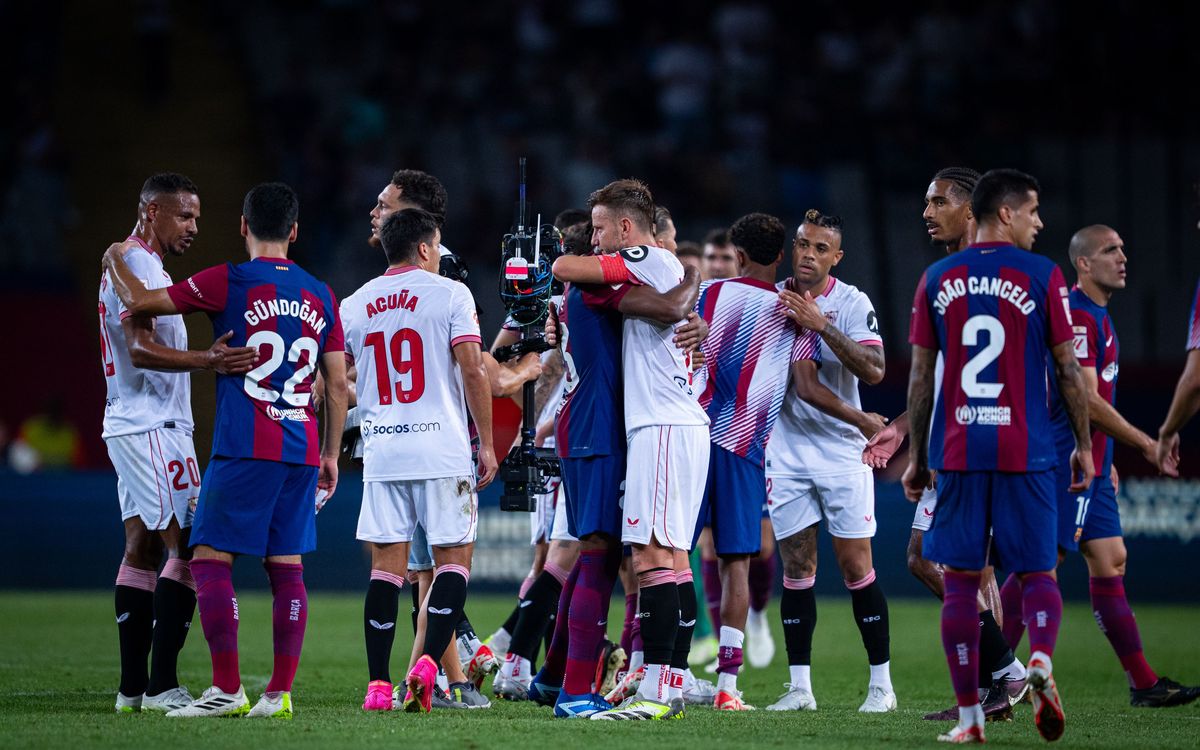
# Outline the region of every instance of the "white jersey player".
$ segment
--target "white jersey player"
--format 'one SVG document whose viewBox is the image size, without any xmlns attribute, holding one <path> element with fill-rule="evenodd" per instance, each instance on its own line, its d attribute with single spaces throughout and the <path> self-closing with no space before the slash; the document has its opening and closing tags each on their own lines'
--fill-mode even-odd
<svg viewBox="0 0 1200 750">
<path fill-rule="evenodd" d="M 477 523 L 477 489 L 488 485 L 498 468 L 492 444 L 491 391 L 483 361 L 476 307 L 467 286 L 438 275 L 440 231 L 434 215 L 414 207 L 389 214 L 378 232 L 390 268 L 345 299 L 341 306 L 347 354 L 354 359 L 357 372 L 356 389 L 364 451 L 364 491 L 356 537 L 369 543 L 373 567 L 366 600 L 366 641 L 370 679 L 364 709 L 391 709 L 390 657 L 395 628 L 382 625 L 395 620 L 399 591 L 406 577 L 410 541 L 419 523 L 432 546 L 436 573 L 425 603 L 428 622 L 418 660 L 407 675 L 411 705 L 429 711 L 437 679 L 438 663 L 451 641 L 464 604 Z M 476 469 L 473 465 L 468 421 L 468 409 L 480 439 Z"/>
<path fill-rule="evenodd" d="M 249 348 L 228 349 L 224 335 L 207 351 L 187 351 L 187 333 L 180 314 L 154 318 L 130 316 L 106 274 L 101 279 L 98 304 L 102 359 L 107 391 L 102 434 L 118 477 L 117 492 L 126 534 L 125 553 L 116 579 L 115 598 L 122 667 L 116 709 L 124 713 L 145 710 L 169 711 L 189 704 L 193 699 L 177 681 L 176 662 L 195 608 L 194 586 L 188 563 L 187 534 L 202 475 L 193 449 L 189 370 L 210 369 L 225 373 L 243 373 L 255 366 L 256 350 Z M 198 232 L 199 202 L 194 183 L 182 175 L 166 173 L 151 176 L 142 187 L 137 225 L 121 250 L 124 260 L 148 289 L 161 289 L 173 283 L 162 262 L 165 255 L 183 256 Z M 154 660 L 148 673 L 146 663 L 153 644 Z M 158 574 L 164 548 L 169 559 Z M 162 539 L 160 543 L 151 538 L 152 531 Z"/>
<path fill-rule="evenodd" d="M 677 642 L 681 621 L 694 619 L 694 613 L 680 613 L 680 586 L 691 586 L 688 557 L 707 472 L 710 446 L 707 415 L 697 402 L 689 356 L 674 345 L 674 327 L 639 318 L 625 318 L 622 337 L 625 423 L 628 451 L 621 540 L 633 547 L 633 565 L 638 574 L 641 630 L 644 646 L 644 675 L 634 701 L 624 707 L 594 714 L 592 720 L 659 719 L 676 716 L 683 709 L 682 688 L 689 644 Z M 593 193 L 588 200 L 592 209 L 593 241 L 603 255 L 561 257 L 555 263 L 555 275 L 561 280 L 576 284 L 647 285 L 662 293 L 677 287 L 684 278 L 684 267 L 672 253 L 654 245 L 654 202 L 647 187 L 636 180 L 618 180 Z"/>
<path fill-rule="evenodd" d="M 815 708 L 810 675 L 811 640 L 815 622 L 816 527 L 823 518 L 833 539 L 834 552 L 852 600 L 855 617 L 868 655 L 871 676 L 861 712 L 893 711 L 898 706 L 890 678 L 890 641 L 886 598 L 875 576 L 870 541 L 876 530 L 873 477 L 868 467 L 861 465 L 861 453 L 867 439 L 884 426 L 882 417 L 861 411 L 858 389 L 859 379 L 878 384 L 884 373 L 882 342 L 873 306 L 865 293 L 829 275 L 843 256 L 841 220 L 810 209 L 797 231 L 793 248 L 793 277 L 781 286 L 780 298 L 796 322 L 821 336 L 821 370 L 803 361 L 793 366 L 794 393 L 789 394 L 767 447 L 768 504 L 785 567 L 785 590 L 781 607 L 792 675 L 788 692 L 770 709 L 787 710 Z"/>
</svg>

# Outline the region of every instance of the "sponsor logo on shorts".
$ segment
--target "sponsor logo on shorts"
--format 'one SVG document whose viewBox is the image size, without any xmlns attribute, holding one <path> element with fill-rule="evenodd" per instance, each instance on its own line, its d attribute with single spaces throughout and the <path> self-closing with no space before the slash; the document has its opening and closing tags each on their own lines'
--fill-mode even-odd
<svg viewBox="0 0 1200 750">
<path fill-rule="evenodd" d="M 637 526 L 640 522 L 640 518 L 629 518 L 627 517 L 626 521 L 628 526 Z"/>
<path fill-rule="evenodd" d="M 301 408 L 280 409 L 273 405 L 269 404 L 266 408 L 267 415 L 273 420 L 279 422 L 286 421 L 305 422 L 309 422 L 310 418 L 306 410 Z"/>
<path fill-rule="evenodd" d="M 376 435 L 398 435 L 418 433 L 441 432 L 441 422 L 425 422 L 394 424 L 378 424 L 369 420 L 365 420 L 360 427 L 361 434 L 364 440 Z"/>
<path fill-rule="evenodd" d="M 871 522 L 873 517 L 872 515 L 865 515 L 864 518 L 867 523 Z"/>
<path fill-rule="evenodd" d="M 1011 406 L 978 406 L 964 405 L 956 408 L 955 417 L 958 423 L 965 426 L 975 424 L 982 426 L 1007 426 L 1011 424 Z"/>
</svg>

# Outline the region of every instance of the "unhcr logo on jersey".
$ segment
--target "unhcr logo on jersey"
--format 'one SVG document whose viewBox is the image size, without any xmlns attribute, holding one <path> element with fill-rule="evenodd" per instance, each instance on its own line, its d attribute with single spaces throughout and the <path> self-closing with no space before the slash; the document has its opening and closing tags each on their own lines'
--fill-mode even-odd
<svg viewBox="0 0 1200 750">
<path fill-rule="evenodd" d="M 266 414 L 273 420 L 279 422 L 284 421 L 309 422 L 310 418 L 306 410 L 301 408 L 280 409 L 273 405 L 266 406 Z"/>
<path fill-rule="evenodd" d="M 956 408 L 955 413 L 956 421 L 961 425 L 967 426 L 977 424 L 983 426 L 1007 426 L 1011 424 L 1011 407 L 1005 406 L 976 406 L 964 405 Z"/>
</svg>

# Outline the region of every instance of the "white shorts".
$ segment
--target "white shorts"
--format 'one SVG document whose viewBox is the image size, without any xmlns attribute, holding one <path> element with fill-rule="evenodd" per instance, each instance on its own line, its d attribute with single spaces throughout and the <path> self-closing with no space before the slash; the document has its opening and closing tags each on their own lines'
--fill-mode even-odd
<svg viewBox="0 0 1200 750">
<path fill-rule="evenodd" d="M 191 527 L 193 507 L 200 493 L 201 476 L 196 459 L 191 433 L 180 429 L 160 428 L 147 432 L 106 438 L 108 454 L 118 476 L 118 495 L 123 521 L 135 516 L 140 517 L 147 528 L 156 531 L 166 529 L 174 517 L 181 528 Z"/>
<path fill-rule="evenodd" d="M 708 427 L 700 425 L 641 426 L 628 434 L 627 468 L 622 518 L 622 542 L 628 544 L 647 544 L 653 536 L 661 546 L 685 551 L 690 550 L 707 478 L 711 443 Z"/>
<path fill-rule="evenodd" d="M 552 491 L 536 496 L 536 508 L 530 515 L 530 544 L 534 545 L 548 541 L 555 511 L 557 496 L 562 481 L 558 478 L 550 478 L 548 485 Z"/>
<path fill-rule="evenodd" d="M 549 540 L 556 541 L 574 542 L 579 540 L 569 533 L 565 495 L 565 491 L 560 483 L 554 495 L 555 500 Z"/>
<path fill-rule="evenodd" d="M 830 535 L 841 538 L 869 538 L 874 536 L 877 527 L 874 505 L 874 481 L 872 472 L 868 470 L 849 474 L 802 477 L 775 476 L 768 478 L 768 505 L 776 539 L 782 540 L 825 519 Z"/>
<path fill-rule="evenodd" d="M 478 504 L 473 477 L 450 477 L 445 478 L 365 482 L 356 536 L 359 540 L 381 543 L 412 542 L 415 527 L 418 523 L 425 529 L 429 545 L 446 547 L 472 543 L 477 538 Z"/>
<path fill-rule="evenodd" d="M 936 489 L 926 488 L 923 492 L 921 499 L 918 503 L 912 525 L 912 529 L 917 529 L 923 531 L 927 531 L 931 528 L 937 504 L 937 496 Z"/>
</svg>

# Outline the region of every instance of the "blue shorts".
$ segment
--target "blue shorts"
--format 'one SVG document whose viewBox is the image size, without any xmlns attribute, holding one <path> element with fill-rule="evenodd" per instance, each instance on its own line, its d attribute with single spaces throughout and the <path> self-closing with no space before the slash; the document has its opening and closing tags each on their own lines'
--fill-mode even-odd
<svg viewBox="0 0 1200 750">
<path fill-rule="evenodd" d="M 707 480 L 692 542 L 694 548 L 703 527 L 711 527 L 715 551 L 719 555 L 755 554 L 760 551 L 762 510 L 767 501 L 765 468 L 713 443 L 711 447 Z"/>
<path fill-rule="evenodd" d="M 297 555 L 313 551 L 316 547 L 316 523 L 315 498 L 318 467 L 267 460 L 213 456 L 204 474 L 190 539 L 192 546 L 203 544 L 223 552 L 261 556 Z"/>
<path fill-rule="evenodd" d="M 624 453 L 576 458 L 561 458 L 562 486 L 565 493 L 568 533 L 578 539 L 600 532 L 619 540 L 622 532 L 621 516 L 626 468 L 626 457 Z"/>
<path fill-rule="evenodd" d="M 938 503 L 932 526 L 924 538 L 924 554 L 928 560 L 964 570 L 979 570 L 991 564 L 1016 573 L 1051 571 L 1057 566 L 1057 513 L 1056 470 L 1024 473 L 981 471 L 961 472 L 939 471 L 937 489 Z"/>
<path fill-rule="evenodd" d="M 410 551 L 407 568 L 411 571 L 427 571 L 435 569 L 432 552 L 432 547 L 429 543 L 426 533 L 422 525 L 418 523 L 414 528 L 410 547 Z"/>
<path fill-rule="evenodd" d="M 1079 543 L 1094 539 L 1123 536 L 1115 493 L 1110 476 L 1096 477 L 1086 493 L 1069 493 L 1070 475 L 1069 465 L 1065 470 L 1060 466 L 1056 481 L 1059 492 L 1058 509 L 1058 546 L 1067 551 L 1078 551 Z"/>
</svg>

